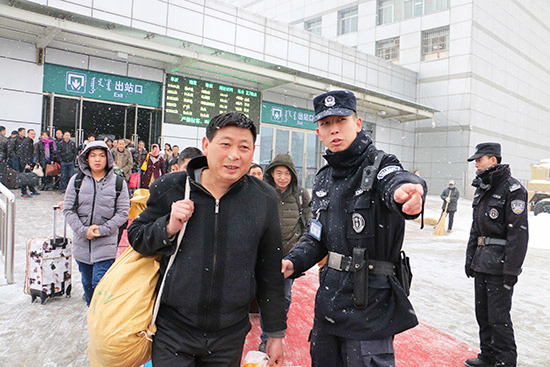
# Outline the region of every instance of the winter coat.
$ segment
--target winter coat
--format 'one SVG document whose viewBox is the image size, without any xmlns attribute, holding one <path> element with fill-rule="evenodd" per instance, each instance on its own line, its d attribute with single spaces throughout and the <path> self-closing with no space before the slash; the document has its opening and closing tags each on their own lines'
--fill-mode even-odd
<svg viewBox="0 0 550 367">
<path fill-rule="evenodd" d="M 466 269 L 472 269 L 477 272 L 499 275 L 519 275 L 527 251 L 528 237 L 527 191 L 515 178 L 511 177 L 509 165 L 498 164 L 480 172 L 472 184 L 476 189 L 473 201 L 473 221 L 466 254 Z M 478 245 L 479 236 L 507 240 L 506 245 Z"/>
<path fill-rule="evenodd" d="M 445 210 L 446 206 L 447 208 L 447 212 L 456 212 L 457 210 L 457 203 L 460 196 L 458 189 L 455 187 L 452 188 L 450 187 L 445 188 L 440 196 L 443 200 L 442 210 Z M 449 192 L 451 192 L 450 199 L 448 206 L 446 200 L 448 196 L 449 198 Z"/>
<path fill-rule="evenodd" d="M 309 207 L 310 197 L 309 193 L 298 185 L 298 178 L 297 171 L 289 154 L 280 154 L 269 164 L 264 175 L 264 180 L 275 188 L 275 183 L 272 174 L 274 169 L 279 166 L 284 166 L 288 168 L 291 174 L 291 182 L 284 192 L 277 191 L 279 197 L 278 210 L 280 220 L 283 243 L 283 255 L 286 255 L 303 234 L 311 216 L 311 211 Z"/>
<path fill-rule="evenodd" d="M 165 162 L 163 158 L 159 156 L 159 158 L 154 164 L 153 162 L 150 154 L 147 160 L 147 170 L 142 174 L 140 188 L 149 188 L 153 177 L 155 180 L 166 173 L 165 168 Z"/>
<path fill-rule="evenodd" d="M 127 185 L 123 181 L 123 187 L 116 201 L 116 176 L 113 171 L 114 161 L 104 142 L 96 141 L 87 145 L 78 159 L 80 169 L 84 174 L 78 197 L 78 202 L 75 209 L 73 209 L 76 196 L 75 181 L 77 175 L 73 176 L 68 183 L 64 200 L 63 212 L 69 225 L 73 231 L 73 253 L 76 260 L 88 264 L 92 264 L 102 261 L 116 258 L 119 227 L 127 222 L 130 205 Z M 98 148 L 104 149 L 107 153 L 107 173 L 100 181 L 96 181 L 91 173 L 87 157 L 89 151 Z M 90 225 L 98 224 L 100 236 L 90 240 L 85 237 Z"/>
<path fill-rule="evenodd" d="M 133 171 L 136 172 L 138 171 L 143 163 L 143 162 L 147 156 L 148 151 L 144 148 L 141 153 L 137 147 L 132 153 L 133 163 Z"/>
<path fill-rule="evenodd" d="M 20 159 L 20 166 L 22 170 L 27 164 L 32 167 L 34 163 L 34 143 L 32 139 L 27 137 L 21 139 L 21 142 L 19 146 L 18 155 Z M 17 141 L 16 144 L 17 146 Z"/>
<path fill-rule="evenodd" d="M 425 195 L 428 189 L 423 179 L 403 169 L 396 157 L 376 149 L 369 137 L 362 130 L 346 150 L 335 153 L 328 151 L 324 157 L 329 163 L 317 172 L 313 188 L 311 208 L 313 215 L 322 223 L 321 240 L 317 240 L 307 231 L 286 257 L 294 266 L 293 277 L 297 277 L 325 257 L 329 251 L 352 257 L 354 247 L 366 248 L 369 259 L 390 262 L 395 264 L 399 262 L 404 236 L 405 220 L 417 217 L 404 214 L 401 210 L 402 206 L 394 201 L 393 196 L 398 187 L 406 183 L 422 184 Z M 321 268 L 319 285 L 315 306 L 315 326 L 326 333 L 345 338 L 359 340 L 375 340 L 394 335 L 417 325 L 417 318 L 403 288 L 395 275 L 369 274 L 368 305 L 363 309 L 356 308 L 353 301 L 354 273 L 330 268 L 326 264 Z M 384 154 L 377 175 L 373 177 L 373 189 L 365 192 L 361 185 L 364 170 L 374 162 L 377 154 Z"/>
<path fill-rule="evenodd" d="M 18 136 L 14 137 L 9 136 L 7 143 L 7 150 L 8 158 L 17 157 L 18 157 L 18 155 L 16 151 L 16 146 L 18 150 L 19 149 L 17 146 L 18 140 Z"/>
<path fill-rule="evenodd" d="M 36 144 L 36 160 L 40 165 L 43 168 L 49 163 L 58 161 L 57 154 L 57 145 L 53 139 L 49 139 L 50 141 L 48 145 L 49 155 L 49 159 L 46 158 L 46 143 L 40 139 Z"/>
<path fill-rule="evenodd" d="M 248 306 L 256 295 L 262 312 L 264 332 L 278 332 L 286 329 L 284 305 L 284 291 L 283 278 L 280 271 L 282 258 L 280 226 L 277 211 L 277 196 L 275 190 L 266 183 L 245 174 L 217 201 L 200 182 L 200 177 L 195 177 L 196 170 L 207 168 L 206 157 L 198 157 L 190 161 L 188 170 L 191 181 L 190 198 L 194 203 L 194 211 L 188 222 L 179 250 L 165 283 L 160 313 L 167 312 L 174 318 L 174 328 L 182 324 L 198 330 L 215 331 L 229 328 L 248 321 Z M 170 239 L 165 232 L 173 202 L 183 199 L 187 173 L 181 170 L 162 177 L 151 185 L 147 207 L 132 223 L 128 230 L 129 242 L 135 250 L 147 256 L 163 255 L 160 265 L 161 279 L 170 256 L 175 250 L 177 235 Z"/>
<path fill-rule="evenodd" d="M 77 150 L 76 145 L 74 141 L 70 140 L 66 143 L 63 139 L 57 143 L 57 156 L 60 162 L 70 162 L 74 163 L 76 159 L 77 155 Z"/>
<path fill-rule="evenodd" d="M 133 164 L 133 160 L 131 152 L 125 148 L 123 152 L 119 152 L 118 148 L 113 148 L 111 152 L 112 152 L 115 163 L 120 167 L 124 174 L 125 180 L 129 180 L 132 172 Z"/>
<path fill-rule="evenodd" d="M 7 160 L 8 158 L 8 138 L 2 135 L 0 135 L 0 162 L 3 162 Z"/>
</svg>

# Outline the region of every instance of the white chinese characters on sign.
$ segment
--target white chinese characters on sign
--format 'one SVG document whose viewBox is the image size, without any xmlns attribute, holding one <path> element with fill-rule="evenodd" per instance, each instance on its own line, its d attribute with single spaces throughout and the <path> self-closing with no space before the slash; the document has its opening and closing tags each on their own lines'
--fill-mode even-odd
<svg viewBox="0 0 550 367">
<path fill-rule="evenodd" d="M 114 97 L 123 99 L 125 94 L 143 94 L 143 85 L 130 82 L 126 82 L 119 80 L 108 78 L 102 78 L 92 77 L 90 80 L 90 84 L 88 89 L 88 93 L 93 95 L 97 93 L 100 97 L 104 91 L 109 92 L 113 92 Z M 72 92 L 85 93 L 86 89 L 86 75 L 82 74 L 71 74 L 71 79 L 68 72 L 67 81 L 67 91 L 70 86 Z M 114 82 L 114 91 L 111 89 Z"/>
</svg>

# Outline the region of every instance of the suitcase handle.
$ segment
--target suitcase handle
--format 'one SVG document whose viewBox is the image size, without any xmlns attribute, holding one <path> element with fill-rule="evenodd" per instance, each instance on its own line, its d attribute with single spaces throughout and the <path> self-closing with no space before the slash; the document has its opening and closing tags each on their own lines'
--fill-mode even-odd
<svg viewBox="0 0 550 367">
<path fill-rule="evenodd" d="M 62 208 L 58 205 L 54 205 L 53 208 L 54 212 L 53 219 L 53 238 L 51 242 L 51 243 L 54 248 L 57 247 L 62 247 L 66 246 L 66 234 L 67 226 L 66 219 L 64 216 L 64 231 L 63 238 L 59 240 L 57 239 L 56 230 L 56 211 L 61 209 Z"/>
</svg>

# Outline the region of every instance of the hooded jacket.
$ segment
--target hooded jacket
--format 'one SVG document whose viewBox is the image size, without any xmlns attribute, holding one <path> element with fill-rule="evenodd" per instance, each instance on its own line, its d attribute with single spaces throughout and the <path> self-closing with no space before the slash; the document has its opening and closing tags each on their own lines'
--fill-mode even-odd
<svg viewBox="0 0 550 367">
<path fill-rule="evenodd" d="M 396 264 L 399 260 L 404 238 L 405 224 L 404 219 L 413 219 L 419 215 L 411 216 L 402 213 L 402 206 L 394 201 L 393 196 L 397 188 L 406 183 L 421 184 L 424 189 L 424 199 L 427 189 L 425 181 L 416 175 L 404 170 L 395 156 L 376 149 L 369 137 L 362 130 L 346 150 L 334 153 L 328 150 L 325 157 L 329 164 L 319 170 L 314 183 L 311 206 L 312 214 L 323 224 L 319 241 L 307 231 L 286 257 L 295 265 L 292 277 L 297 277 L 317 263 L 331 251 L 350 257 L 355 247 L 366 248 L 369 259 L 390 262 Z M 417 325 L 417 318 L 403 288 L 395 275 L 369 275 L 368 306 L 364 309 L 355 308 L 353 300 L 354 273 L 330 268 L 326 264 L 321 268 L 319 285 L 315 305 L 315 326 L 329 334 L 355 340 L 375 340 L 394 335 Z M 371 192 L 362 189 L 363 174 L 379 154 L 383 154 L 378 174 L 372 178 L 374 183 Z"/>
<path fill-rule="evenodd" d="M 248 321 L 249 305 L 256 295 L 262 312 L 264 330 L 268 333 L 286 330 L 283 288 L 283 277 L 280 271 L 282 258 L 280 226 L 277 211 L 277 196 L 274 189 L 265 183 L 247 175 L 236 181 L 221 198 L 216 200 L 200 182 L 202 170 L 208 168 L 206 157 L 197 157 L 190 161 L 186 171 L 175 172 L 155 180 L 151 186 L 147 208 L 132 223 L 128 230 L 129 242 L 135 250 L 147 256 L 163 255 L 160 266 L 161 279 L 166 268 L 170 256 L 175 250 L 177 236 L 171 239 L 167 236 L 166 230 L 172 203 L 183 199 L 188 172 L 190 179 L 190 198 L 194 203 L 194 212 L 189 220 L 176 258 L 166 279 L 159 315 L 173 320 L 174 325 L 182 324 L 194 329 L 211 332 L 222 331 Z"/>
<path fill-rule="evenodd" d="M 78 197 L 78 202 L 75 209 L 73 209 L 76 197 L 75 180 L 77 175 L 72 176 L 68 184 L 64 200 L 64 207 L 63 212 L 69 225 L 74 233 L 73 237 L 74 255 L 75 259 L 86 264 L 92 264 L 102 261 L 116 258 L 119 227 L 126 223 L 130 206 L 128 190 L 125 181 L 116 201 L 116 177 L 113 171 L 114 162 L 111 154 L 103 141 L 94 141 L 86 146 L 78 158 L 79 168 L 84 174 Z M 93 178 L 88 161 L 88 153 L 94 149 L 102 149 L 106 151 L 107 157 L 106 175 L 98 182 Z M 98 224 L 100 236 L 90 240 L 85 237 L 90 225 Z"/>
<path fill-rule="evenodd" d="M 283 244 L 283 255 L 286 255 L 303 234 L 308 224 L 308 221 L 311 216 L 311 211 L 309 207 L 310 197 L 309 193 L 298 185 L 298 175 L 294 164 L 290 155 L 286 154 L 278 154 L 267 167 L 263 179 L 273 187 L 277 188 L 272 175 L 275 168 L 279 166 L 283 166 L 287 167 L 291 174 L 291 181 L 284 193 L 276 189 L 279 197 L 278 210 L 280 220 Z"/>
</svg>

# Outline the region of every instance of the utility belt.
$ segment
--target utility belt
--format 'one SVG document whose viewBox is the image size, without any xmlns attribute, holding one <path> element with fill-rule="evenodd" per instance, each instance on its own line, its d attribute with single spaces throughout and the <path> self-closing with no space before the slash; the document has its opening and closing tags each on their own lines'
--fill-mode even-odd
<svg viewBox="0 0 550 367">
<path fill-rule="evenodd" d="M 479 246 L 496 245 L 500 246 L 504 246 L 507 244 L 507 240 L 503 239 L 486 237 L 484 236 L 479 236 L 477 240 L 477 245 Z"/>
<path fill-rule="evenodd" d="M 354 247 L 352 256 L 347 256 L 331 251 L 328 252 L 327 266 L 332 269 L 354 273 L 354 284 L 353 295 L 355 307 L 362 309 L 366 308 L 368 304 L 368 295 L 369 273 L 381 275 L 389 275 L 397 276 L 408 297 L 412 275 L 408 258 L 402 250 L 401 255 L 400 263 L 395 264 L 387 261 L 373 260 L 368 259 L 366 249 L 364 248 Z"/>
</svg>

